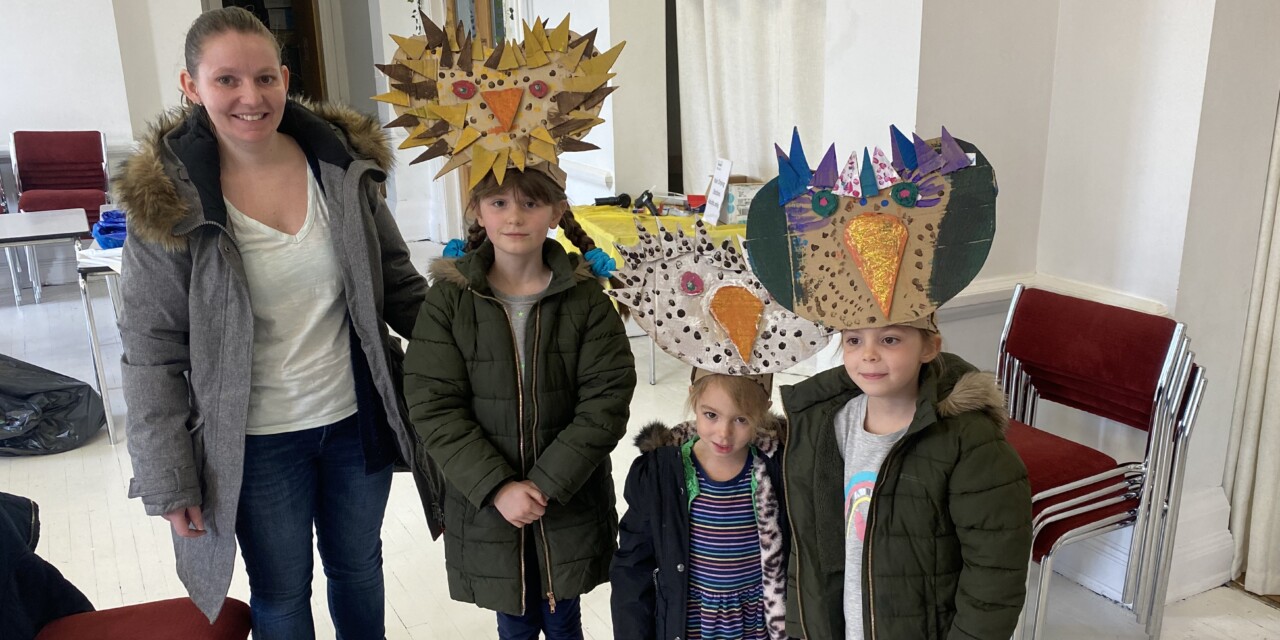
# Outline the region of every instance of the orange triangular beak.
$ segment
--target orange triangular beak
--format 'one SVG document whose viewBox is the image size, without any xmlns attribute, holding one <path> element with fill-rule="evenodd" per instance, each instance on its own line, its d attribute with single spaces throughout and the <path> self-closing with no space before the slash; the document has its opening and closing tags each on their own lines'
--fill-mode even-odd
<svg viewBox="0 0 1280 640">
<path fill-rule="evenodd" d="M 519 111 L 523 92 L 523 88 L 510 88 L 500 90 L 482 91 L 481 94 L 491 111 L 500 123 L 500 131 L 506 132 L 510 130 Z"/>
<path fill-rule="evenodd" d="M 758 326 L 765 305 L 752 291 L 740 286 L 725 286 L 717 290 L 712 299 L 710 307 L 713 316 L 717 322 L 728 333 L 744 362 L 750 363 L 755 340 L 758 334 Z"/>
</svg>

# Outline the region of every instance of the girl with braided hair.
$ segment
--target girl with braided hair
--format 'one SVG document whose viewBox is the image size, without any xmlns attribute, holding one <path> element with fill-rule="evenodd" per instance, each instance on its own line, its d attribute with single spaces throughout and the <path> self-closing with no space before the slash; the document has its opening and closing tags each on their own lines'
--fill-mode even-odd
<svg viewBox="0 0 1280 640">
<path fill-rule="evenodd" d="M 452 598 L 496 610 L 501 638 L 582 638 L 578 596 L 607 581 L 618 530 L 609 454 L 625 432 L 636 378 L 633 356 L 620 318 L 606 294 L 590 260 L 568 253 L 546 233 L 559 226 L 587 256 L 600 252 L 572 218 L 562 189 L 546 174 L 532 170 L 508 172 L 501 185 L 489 174 L 471 192 L 468 214 L 472 220 L 463 257 L 437 259 L 429 269 L 433 281 L 412 336 L 406 360 L 406 391 L 412 423 L 426 452 L 441 466 L 446 482 L 444 503 L 447 571 Z"/>
</svg>

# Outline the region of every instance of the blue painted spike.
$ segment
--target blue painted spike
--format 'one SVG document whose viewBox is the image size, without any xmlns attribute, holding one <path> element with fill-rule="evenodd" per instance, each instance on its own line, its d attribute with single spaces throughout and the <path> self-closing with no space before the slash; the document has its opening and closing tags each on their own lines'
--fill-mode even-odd
<svg viewBox="0 0 1280 640">
<path fill-rule="evenodd" d="M 778 182 L 779 206 L 782 206 L 807 191 L 809 178 L 807 174 L 802 177 L 796 173 L 792 162 L 776 143 L 775 145 L 779 170 Z"/>
<path fill-rule="evenodd" d="M 837 181 L 839 172 L 837 167 L 836 152 L 833 143 L 824 156 L 812 178 L 811 186 L 816 189 L 830 189 L 834 187 Z"/>
<path fill-rule="evenodd" d="M 912 142 L 899 130 L 894 125 L 890 125 L 890 130 L 893 155 L 892 165 L 900 175 L 904 174 L 908 169 L 913 170 L 918 166 L 916 154 Z"/>
<path fill-rule="evenodd" d="M 793 127 L 793 136 L 791 144 L 790 162 L 797 175 L 803 177 L 806 187 L 812 176 L 812 171 L 809 166 L 806 159 L 798 131 L 798 127 Z"/>
<path fill-rule="evenodd" d="M 944 164 L 944 160 L 941 155 L 934 151 L 931 146 L 917 135 L 913 133 L 914 147 L 918 163 L 917 171 L 921 174 L 928 174 L 939 170 Z"/>
<path fill-rule="evenodd" d="M 872 165 L 869 150 L 864 146 L 864 156 L 861 169 L 860 180 L 862 191 L 862 197 L 868 198 L 878 196 L 879 192 L 873 164 Z"/>
<path fill-rule="evenodd" d="M 944 164 L 940 171 L 941 174 L 945 175 L 970 166 L 970 162 L 968 157 L 944 126 L 941 130 L 941 154 L 944 160 Z"/>
</svg>

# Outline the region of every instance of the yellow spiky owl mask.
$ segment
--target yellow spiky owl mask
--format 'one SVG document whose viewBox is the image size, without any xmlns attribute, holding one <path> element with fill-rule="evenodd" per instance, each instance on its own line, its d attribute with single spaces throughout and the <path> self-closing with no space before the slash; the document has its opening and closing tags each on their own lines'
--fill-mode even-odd
<svg viewBox="0 0 1280 640">
<path fill-rule="evenodd" d="M 424 34 L 407 37 L 391 35 L 399 46 L 391 63 L 375 66 L 390 78 L 391 90 L 373 99 L 392 104 L 398 117 L 385 126 L 410 129 L 400 148 L 426 147 L 410 164 L 444 156 L 449 157 L 436 179 L 461 166 L 470 166 L 470 189 L 491 172 L 499 185 L 508 170 L 539 169 L 564 187 L 565 175 L 558 165 L 559 152 L 595 150 L 596 146 L 582 140 L 593 127 L 604 122 L 599 116 L 605 97 L 618 87 L 606 84 L 615 75 L 609 72 L 625 42 L 601 54 L 594 46 L 596 31 L 580 36 L 569 29 L 569 16 L 550 31 L 543 20 L 535 20 L 532 29 L 526 22 L 523 42 L 507 41 L 492 47 L 467 35 L 461 23 L 442 29 L 420 12 Z"/>
</svg>

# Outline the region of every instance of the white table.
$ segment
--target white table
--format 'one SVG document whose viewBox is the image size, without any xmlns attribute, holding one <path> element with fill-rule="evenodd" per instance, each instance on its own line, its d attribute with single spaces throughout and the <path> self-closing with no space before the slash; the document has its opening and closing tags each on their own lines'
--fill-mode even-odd
<svg viewBox="0 0 1280 640">
<path fill-rule="evenodd" d="M 42 294 L 42 285 L 34 248 L 38 245 L 72 243 L 89 234 L 89 228 L 84 208 L 48 211 L 11 213 L 0 215 L 0 246 L 6 250 L 15 298 L 15 304 L 21 304 L 21 291 L 17 275 L 18 263 L 14 248 L 25 246 L 35 302 L 39 304 Z"/>
<path fill-rule="evenodd" d="M 102 398 L 110 445 L 116 444 L 115 427 L 110 404 L 104 360 L 101 353 L 100 340 L 96 325 L 91 298 L 87 289 L 89 279 L 93 277 L 102 277 L 106 282 L 113 309 L 117 317 L 120 303 L 117 282 L 120 272 L 119 250 L 99 251 L 82 251 L 77 239 L 77 268 L 79 288 L 86 317 L 86 323 L 95 369 L 99 392 Z M 91 254 L 107 254 L 95 256 Z"/>
</svg>

